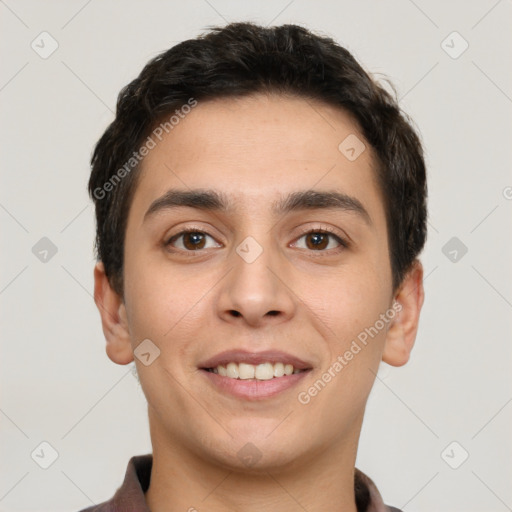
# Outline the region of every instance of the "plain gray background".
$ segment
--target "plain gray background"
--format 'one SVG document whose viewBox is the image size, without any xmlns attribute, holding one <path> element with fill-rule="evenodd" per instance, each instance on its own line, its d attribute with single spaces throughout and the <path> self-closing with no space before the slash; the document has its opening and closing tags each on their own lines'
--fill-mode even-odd
<svg viewBox="0 0 512 512">
<path fill-rule="evenodd" d="M 74 0 L 65 2 L 0 0 L 1 68 L 0 84 L 1 154 L 0 214 L 2 255 L 0 271 L 1 359 L 1 436 L 0 511 L 74 511 L 110 498 L 121 484 L 129 457 L 151 452 L 145 399 L 130 366 L 117 366 L 108 359 L 98 313 L 92 299 L 94 216 L 86 191 L 92 147 L 112 119 L 118 90 L 136 76 L 148 60 L 181 40 L 194 37 L 211 26 L 244 19 L 265 24 L 297 23 L 336 39 L 378 77 L 386 74 L 397 87 L 402 107 L 413 117 L 425 144 L 429 176 L 429 236 L 424 255 L 426 298 L 418 338 L 409 364 L 401 368 L 382 367 L 369 400 L 357 465 L 375 480 L 386 502 L 408 511 L 503 511 L 512 509 L 512 386 L 511 381 L 512 243 L 511 109 L 512 1 L 306 1 L 238 2 L 229 0 L 151 1 Z M 59 456 L 46 470 L 32 453 L 51 453 L 47 441 Z M 40 253 L 50 239 L 57 252 Z"/>
</svg>

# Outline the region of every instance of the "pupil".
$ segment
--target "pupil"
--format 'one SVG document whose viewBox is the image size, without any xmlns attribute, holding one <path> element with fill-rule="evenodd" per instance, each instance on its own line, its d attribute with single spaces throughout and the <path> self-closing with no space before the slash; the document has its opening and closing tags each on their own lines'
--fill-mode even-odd
<svg viewBox="0 0 512 512">
<path fill-rule="evenodd" d="M 200 247 L 200 245 L 204 238 L 202 234 L 197 232 L 191 232 L 186 235 L 185 240 L 187 244 L 187 242 L 191 243 L 192 248 L 196 248 Z"/>
<path fill-rule="evenodd" d="M 325 242 L 326 236 L 322 233 L 316 233 L 309 235 L 311 236 L 312 244 L 316 248 L 325 246 Z"/>
</svg>

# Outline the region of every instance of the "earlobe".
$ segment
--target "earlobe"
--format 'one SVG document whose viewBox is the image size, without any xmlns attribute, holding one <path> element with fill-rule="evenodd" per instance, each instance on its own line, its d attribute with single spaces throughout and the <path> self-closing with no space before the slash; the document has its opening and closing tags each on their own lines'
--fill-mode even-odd
<svg viewBox="0 0 512 512">
<path fill-rule="evenodd" d="M 399 306 L 394 308 L 397 313 L 390 326 L 387 333 L 382 359 L 385 362 L 393 366 L 401 366 L 408 362 L 415 341 L 418 328 L 420 314 L 424 299 L 423 276 L 423 268 L 421 263 L 417 259 L 405 277 L 398 291 L 395 295 L 395 301 Z"/>
<path fill-rule="evenodd" d="M 112 288 L 106 275 L 103 262 L 99 261 L 95 266 L 94 271 L 94 299 L 101 316 L 102 326 L 106 341 L 106 351 L 109 358 L 114 362 L 121 365 L 127 364 L 133 361 L 133 350 L 132 350 L 125 305 L 122 299 Z"/>
</svg>

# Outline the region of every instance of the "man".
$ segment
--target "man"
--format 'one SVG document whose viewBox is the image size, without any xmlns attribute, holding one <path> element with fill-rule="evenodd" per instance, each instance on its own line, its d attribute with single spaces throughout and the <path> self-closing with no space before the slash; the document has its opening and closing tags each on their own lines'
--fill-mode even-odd
<svg viewBox="0 0 512 512">
<path fill-rule="evenodd" d="M 98 262 L 94 270 L 96 303 L 100 312 L 109 359 L 123 365 L 134 361 L 146 397 L 153 453 L 130 458 L 124 482 L 112 499 L 87 511 L 321 511 L 368 512 L 398 510 L 386 506 L 373 482 L 354 467 L 365 406 L 381 360 L 396 367 L 405 364 L 413 347 L 423 300 L 422 267 L 418 259 L 426 237 L 426 177 L 420 140 L 392 97 L 373 81 L 348 52 L 333 41 L 293 25 L 265 28 L 249 23 L 234 23 L 173 47 L 147 64 L 138 78 L 120 92 L 116 117 L 94 149 L 89 190 L 96 206 Z"/>
</svg>

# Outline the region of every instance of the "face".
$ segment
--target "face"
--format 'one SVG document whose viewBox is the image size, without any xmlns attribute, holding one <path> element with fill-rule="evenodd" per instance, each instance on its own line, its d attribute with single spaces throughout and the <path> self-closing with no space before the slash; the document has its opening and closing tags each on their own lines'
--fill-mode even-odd
<svg viewBox="0 0 512 512">
<path fill-rule="evenodd" d="M 321 103 L 299 98 L 256 95 L 251 97 L 201 102 L 146 155 L 128 218 L 124 254 L 124 300 L 117 302 L 97 269 L 96 296 L 118 310 L 118 321 L 114 329 L 104 324 L 108 355 L 121 365 L 133 361 L 133 352 L 145 339 L 148 365 L 134 358 L 148 405 L 153 443 L 168 443 L 225 467 L 247 468 L 246 454 L 258 461 L 258 468 L 275 468 L 310 459 L 326 450 L 355 451 L 365 405 L 383 354 L 391 364 L 402 364 L 408 357 L 417 324 L 394 303 L 390 259 L 383 201 L 376 179 L 372 151 L 348 114 Z M 421 306 L 421 279 L 416 274 L 416 310 Z M 256 374 L 253 378 L 235 379 L 238 370 L 244 376 Z M 415 325 L 399 325 L 402 317 Z M 339 146 L 348 136 L 353 144 Z M 300 372 L 282 376 L 283 370 Z"/>
</svg>

